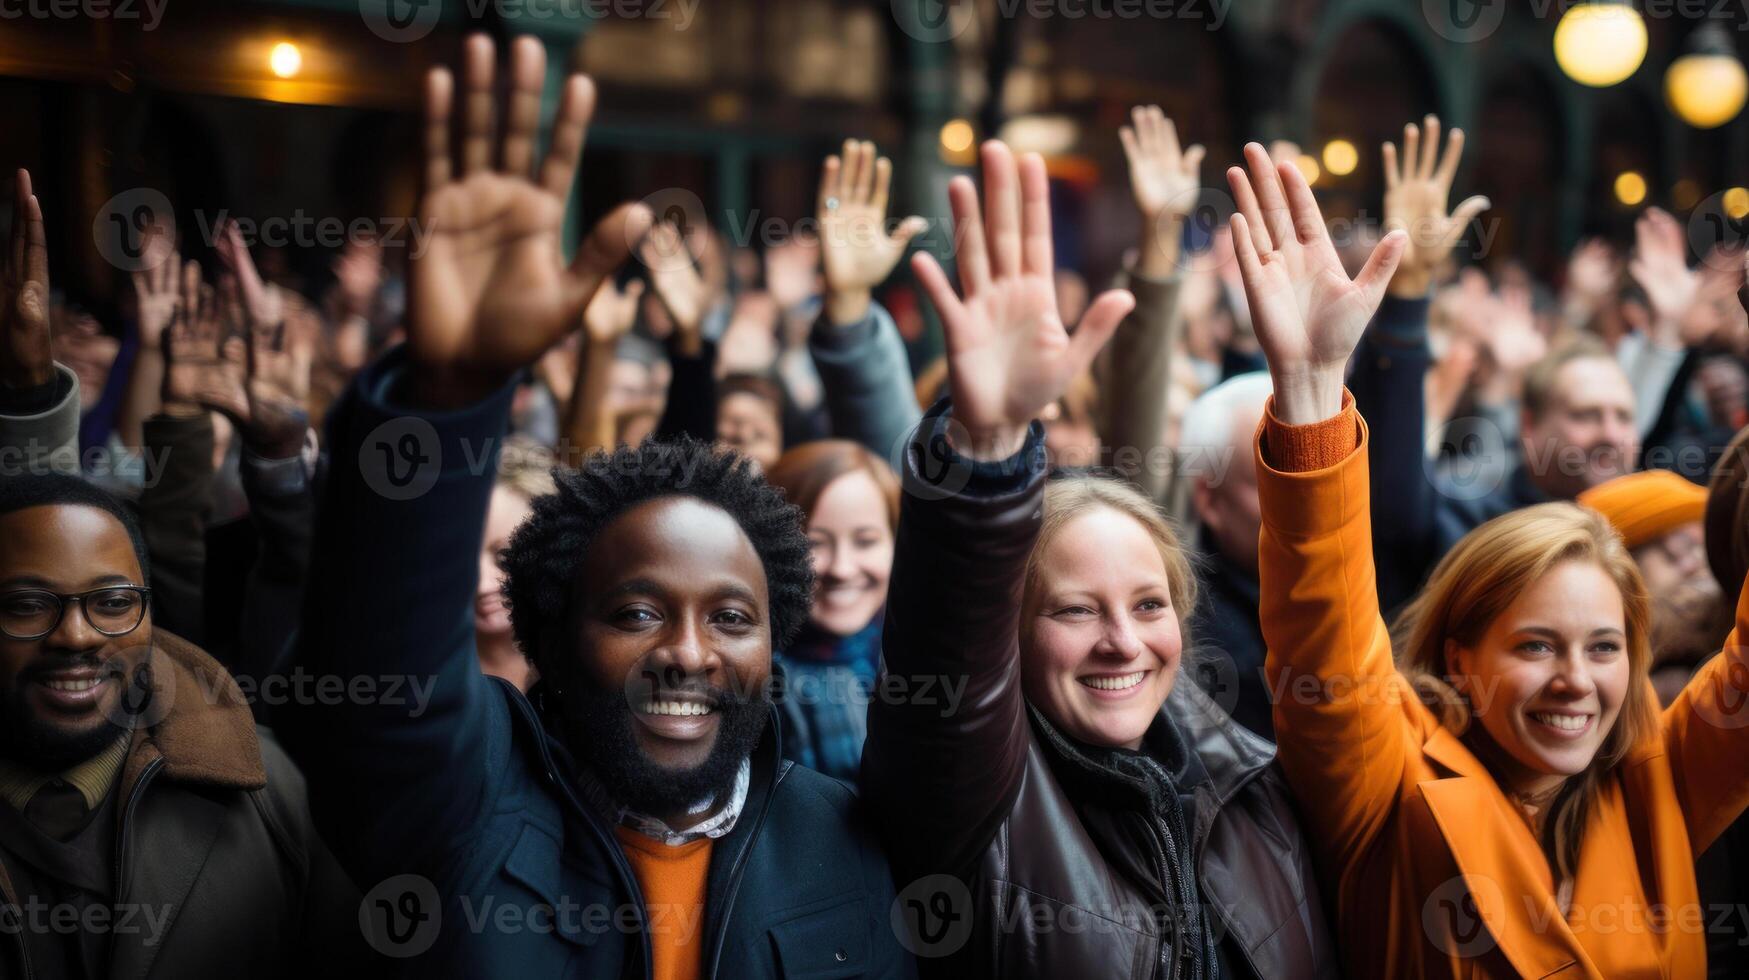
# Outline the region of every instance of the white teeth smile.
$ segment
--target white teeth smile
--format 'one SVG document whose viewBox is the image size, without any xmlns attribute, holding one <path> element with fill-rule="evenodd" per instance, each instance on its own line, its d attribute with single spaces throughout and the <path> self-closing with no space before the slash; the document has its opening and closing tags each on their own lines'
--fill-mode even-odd
<svg viewBox="0 0 1749 980">
<path fill-rule="evenodd" d="M 1567 731 L 1579 731 L 1585 728 L 1590 719 L 1590 715 L 1569 715 L 1546 713 L 1533 713 L 1532 716 L 1536 721 L 1554 728 Z"/>
<path fill-rule="evenodd" d="M 660 701 L 645 704 L 641 709 L 643 713 L 653 715 L 686 716 L 696 716 L 710 714 L 713 709 L 708 705 L 690 701 Z"/>
<path fill-rule="evenodd" d="M 47 687 L 56 691 L 79 692 L 88 691 L 102 682 L 97 678 L 85 678 L 87 679 L 63 680 L 50 679 L 44 682 Z"/>
<path fill-rule="evenodd" d="M 1139 671 L 1134 673 L 1112 677 L 1086 677 L 1080 678 L 1080 682 L 1095 689 L 1112 691 L 1129 689 L 1139 684 L 1146 675 L 1146 671 Z"/>
</svg>

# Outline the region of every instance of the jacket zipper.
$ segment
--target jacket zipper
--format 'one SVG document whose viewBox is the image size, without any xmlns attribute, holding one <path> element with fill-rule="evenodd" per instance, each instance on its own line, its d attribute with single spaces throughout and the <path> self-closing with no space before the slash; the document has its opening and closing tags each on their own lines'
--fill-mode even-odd
<svg viewBox="0 0 1749 980">
<path fill-rule="evenodd" d="M 1147 822 L 1151 831 L 1149 837 L 1159 868 L 1161 885 L 1172 905 L 1176 907 L 1179 897 L 1166 855 L 1172 844 L 1171 831 L 1162 822 L 1149 818 Z M 1179 974 L 1175 967 L 1179 955 L 1183 932 L 1182 923 L 1174 910 L 1169 940 L 1162 943 L 1160 963 L 1164 980 L 1174 980 Z"/>
<path fill-rule="evenodd" d="M 783 775 L 782 767 L 783 763 L 781 759 L 777 763 L 780 768 L 769 792 L 765 795 L 745 844 L 737 855 L 731 870 L 728 886 L 708 968 L 704 976 L 715 979 L 720 963 L 720 958 L 729 920 L 744 872 L 747 858 L 755 845 L 767 811 L 776 794 Z"/>
<path fill-rule="evenodd" d="M 649 980 L 653 977 L 653 954 L 646 917 L 647 911 L 640 887 L 620 844 L 610 833 L 599 826 L 591 811 L 578 800 L 567 781 L 559 778 L 546 739 L 546 731 L 525 699 L 519 698 L 517 704 L 525 719 L 533 726 L 535 738 L 547 781 L 557 787 L 564 800 L 568 802 L 613 860 L 622 880 L 629 888 L 640 928 L 644 958 L 644 977 Z"/>
</svg>

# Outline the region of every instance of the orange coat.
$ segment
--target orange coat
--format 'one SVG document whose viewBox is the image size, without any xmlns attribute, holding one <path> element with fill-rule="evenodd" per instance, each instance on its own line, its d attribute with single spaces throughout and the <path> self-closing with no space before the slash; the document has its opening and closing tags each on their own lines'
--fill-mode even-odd
<svg viewBox="0 0 1749 980">
<path fill-rule="evenodd" d="M 1704 977 L 1707 914 L 1698 900 L 1693 860 L 1749 805 L 1749 656 L 1735 646 L 1738 634 L 1749 635 L 1749 591 L 1744 592 L 1726 651 L 1701 670 L 1663 716 L 1660 732 L 1632 749 L 1588 818 L 1568 915 L 1560 914 L 1550 867 L 1528 826 L 1478 759 L 1421 704 L 1397 670 L 1377 601 L 1370 528 L 1366 428 L 1350 406 L 1335 420 L 1291 429 L 1267 417 L 1259 442 L 1261 612 L 1280 761 L 1300 803 L 1348 969 L 1354 977 L 1652 977 L 1680 980 Z M 1329 451 L 1331 432 L 1354 448 L 1345 458 Z M 1270 443 L 1275 469 L 1262 458 L 1265 435 Z M 1322 427 L 1324 453 L 1308 434 Z"/>
</svg>

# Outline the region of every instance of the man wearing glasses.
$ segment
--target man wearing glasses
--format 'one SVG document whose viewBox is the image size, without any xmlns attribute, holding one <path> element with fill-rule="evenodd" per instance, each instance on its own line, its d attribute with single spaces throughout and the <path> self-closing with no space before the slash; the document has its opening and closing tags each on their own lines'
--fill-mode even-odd
<svg viewBox="0 0 1749 980">
<path fill-rule="evenodd" d="M 357 893 L 311 827 L 302 777 L 275 743 L 257 728 L 242 694 L 221 665 L 183 639 L 153 628 L 147 550 L 132 517 L 119 501 L 93 485 L 12 454 L 0 477 L 0 977 L 48 978 L 261 976 L 341 974 L 356 965 L 363 942 L 357 923 Z M 25 302 L 24 293 L 47 296 L 41 212 L 21 171 L 16 192 L 13 263 L 0 294 L 0 450 L 41 421 L 15 407 L 30 385 L 54 377 L 42 304 Z"/>
<path fill-rule="evenodd" d="M 309 824 L 301 777 L 279 748 L 255 726 L 246 702 L 221 666 L 186 641 L 152 627 L 146 549 L 129 513 L 114 498 L 74 477 L 43 473 L 0 480 L 0 903 L 0 975 L 69 978 L 109 976 L 276 976 L 352 963 L 361 944 L 355 919 L 357 895 Z"/>
</svg>

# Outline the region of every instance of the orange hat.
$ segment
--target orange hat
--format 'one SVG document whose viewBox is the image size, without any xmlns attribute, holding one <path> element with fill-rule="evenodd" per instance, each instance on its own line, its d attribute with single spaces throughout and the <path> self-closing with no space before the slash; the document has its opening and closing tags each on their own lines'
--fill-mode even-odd
<svg viewBox="0 0 1749 980">
<path fill-rule="evenodd" d="M 1707 490 L 1668 470 L 1649 470 L 1617 477 L 1584 491 L 1577 499 L 1579 503 L 1602 513 L 1621 536 L 1629 550 L 1646 544 L 1683 525 L 1702 522 L 1705 513 Z"/>
</svg>

